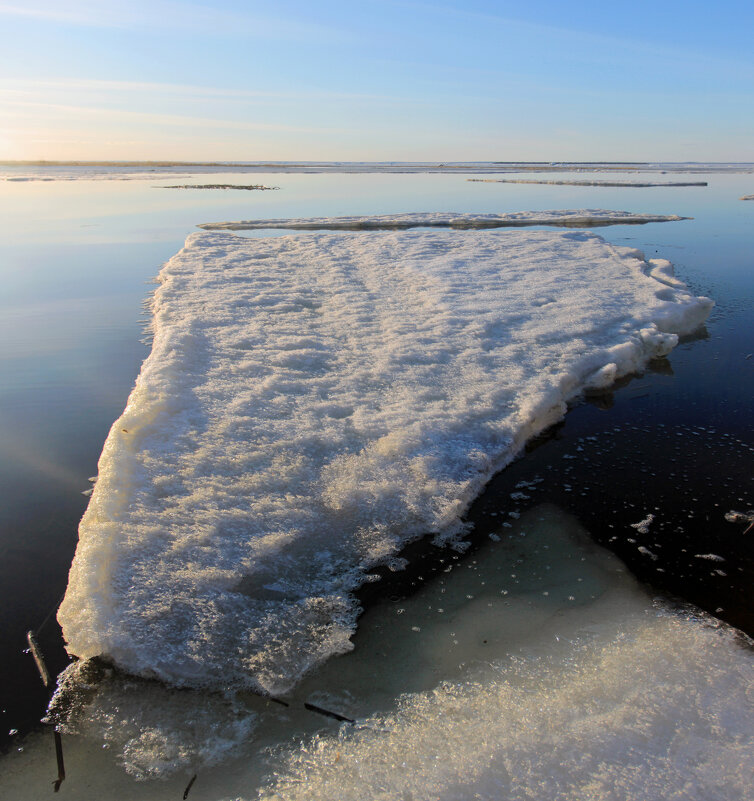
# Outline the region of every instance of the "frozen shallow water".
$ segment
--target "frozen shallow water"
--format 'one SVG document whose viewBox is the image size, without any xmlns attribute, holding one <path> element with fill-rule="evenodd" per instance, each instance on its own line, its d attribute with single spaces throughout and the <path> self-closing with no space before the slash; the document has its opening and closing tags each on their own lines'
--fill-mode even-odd
<svg viewBox="0 0 754 801">
<path fill-rule="evenodd" d="M 364 613 L 352 652 L 328 661 L 285 698 L 286 708 L 243 693 L 228 696 L 170 689 L 110 673 L 69 698 L 64 739 L 68 777 L 63 790 L 82 801 L 110 796 L 141 801 L 179 797 L 194 774 L 191 799 L 438 799 L 642 799 L 743 799 L 754 767 L 753 689 L 754 661 L 751 642 L 735 632 L 686 610 L 673 610 L 652 600 L 616 558 L 594 544 L 573 519 L 546 504 L 508 522 L 469 560 L 447 552 L 447 569 L 410 596 L 385 600 Z M 51 743 L 37 734 L 4 762 L 0 792 L 19 801 L 43 797 L 55 772 Z M 355 721 L 343 724 L 305 709 L 307 702 Z"/>
</svg>

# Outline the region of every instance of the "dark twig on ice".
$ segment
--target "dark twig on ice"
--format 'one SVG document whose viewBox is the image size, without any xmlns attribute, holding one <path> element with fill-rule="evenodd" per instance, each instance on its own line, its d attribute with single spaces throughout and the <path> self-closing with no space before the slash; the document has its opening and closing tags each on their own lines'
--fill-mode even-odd
<svg viewBox="0 0 754 801">
<path fill-rule="evenodd" d="M 271 696 L 267 698 L 269 699 L 267 700 L 285 707 L 289 707 L 289 703 L 281 699 L 279 699 Z"/>
<path fill-rule="evenodd" d="M 330 711 L 313 704 L 305 702 L 304 707 L 308 710 L 337 720 L 343 722 L 354 724 L 355 720 L 352 719 L 335 712 Z"/>
<path fill-rule="evenodd" d="M 42 681 L 44 685 L 52 695 L 52 681 L 42 653 L 33 631 L 27 631 L 27 641 Z M 65 770 L 62 746 L 62 740 L 59 732 L 56 727 L 53 727 L 53 732 L 58 772 L 58 777 L 53 783 L 55 792 L 59 791 L 61 785 L 65 778 Z"/>
<path fill-rule="evenodd" d="M 58 771 L 58 777 L 53 783 L 55 793 L 59 791 L 61 785 L 65 778 L 65 770 L 62 746 L 62 740 L 59 732 L 57 728 L 53 728 L 53 733 Z"/>
<path fill-rule="evenodd" d="M 192 787 L 197 778 L 197 774 L 194 774 L 190 780 L 183 794 L 183 799 L 186 800 Z"/>
</svg>

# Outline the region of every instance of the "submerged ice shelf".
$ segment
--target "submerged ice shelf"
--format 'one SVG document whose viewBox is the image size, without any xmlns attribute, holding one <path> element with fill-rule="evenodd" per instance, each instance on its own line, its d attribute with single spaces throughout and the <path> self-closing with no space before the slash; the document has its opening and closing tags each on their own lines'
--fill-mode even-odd
<svg viewBox="0 0 754 801">
<path fill-rule="evenodd" d="M 331 232 L 251 240 L 223 232 L 199 232 L 162 268 L 153 304 L 153 346 L 122 416 L 115 422 L 106 441 L 59 617 L 70 652 L 82 657 L 104 655 L 129 672 L 178 685 L 251 688 L 271 693 L 285 692 L 311 667 L 350 648 L 358 611 L 351 592 L 375 565 L 388 563 L 405 542 L 429 532 L 448 543 L 464 534 L 463 513 L 491 475 L 513 459 L 527 439 L 565 414 L 565 402 L 588 388 L 601 388 L 667 351 L 706 319 L 712 301 L 691 296 L 662 259 L 646 262 L 638 251 L 611 246 L 589 231 L 409 231 Z"/>
</svg>

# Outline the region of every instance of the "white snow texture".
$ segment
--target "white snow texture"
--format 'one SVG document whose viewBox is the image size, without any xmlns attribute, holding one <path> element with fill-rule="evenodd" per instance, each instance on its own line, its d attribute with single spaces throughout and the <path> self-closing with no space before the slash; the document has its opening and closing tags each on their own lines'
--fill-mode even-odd
<svg viewBox="0 0 754 801">
<path fill-rule="evenodd" d="M 104 655 L 129 672 L 177 685 L 251 688 L 272 694 L 287 691 L 312 665 L 349 648 L 358 610 L 351 593 L 372 566 L 390 561 L 405 542 L 431 531 L 443 542 L 463 536 L 462 514 L 492 474 L 510 462 L 530 437 L 562 417 L 566 402 L 587 388 L 601 388 L 671 350 L 681 335 L 702 324 L 713 302 L 687 293 L 667 262 L 645 262 L 638 251 L 613 247 L 591 232 L 499 231 L 426 230 L 316 233 L 253 240 L 218 231 L 193 234 L 161 271 L 153 303 L 153 346 L 122 416 L 113 424 L 102 453 L 97 483 L 81 524 L 79 543 L 59 617 L 70 652 L 81 657 Z"/>
</svg>

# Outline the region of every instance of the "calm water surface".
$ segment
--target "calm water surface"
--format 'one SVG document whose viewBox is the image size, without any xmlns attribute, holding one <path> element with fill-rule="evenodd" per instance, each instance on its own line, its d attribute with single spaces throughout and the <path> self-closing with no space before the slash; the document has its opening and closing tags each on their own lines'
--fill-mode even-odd
<svg viewBox="0 0 754 801">
<path fill-rule="evenodd" d="M 690 216 L 692 221 L 599 229 L 604 239 L 673 261 L 677 275 L 697 293 L 713 297 L 717 304 L 704 332 L 616 392 L 573 409 L 567 420 L 495 481 L 471 513 L 482 536 L 490 509 L 505 509 L 517 481 L 545 478 L 532 501 L 550 500 L 576 513 L 597 539 L 615 550 L 642 579 L 752 632 L 753 537 L 721 519 L 725 511 L 751 509 L 754 365 L 751 311 L 754 294 L 754 203 L 737 199 L 754 191 L 754 175 L 694 175 L 710 185 L 702 188 L 619 188 L 471 183 L 462 175 L 214 175 L 177 180 L 0 182 L 0 267 L 3 290 L 0 306 L 0 598 L 2 689 L 0 733 L 12 745 L 11 729 L 28 730 L 44 710 L 46 697 L 25 646 L 25 632 L 46 622 L 39 636 L 52 667 L 59 669 L 65 660 L 53 611 L 64 590 L 89 483 L 110 424 L 120 414 L 145 355 L 143 303 L 161 264 L 177 251 L 197 223 L 223 220 L 422 211 L 486 212 L 594 208 Z M 160 187 L 181 183 L 258 183 L 279 187 L 276 192 L 181 190 Z M 646 541 L 629 526 L 653 510 L 659 522 Z M 725 553 L 725 576 L 714 573 L 716 565 L 693 558 L 698 551 Z M 683 180 L 681 175 L 641 175 L 659 180 Z M 659 558 L 650 559 L 637 549 L 642 545 Z M 563 173 L 540 177 L 568 179 Z"/>
</svg>

